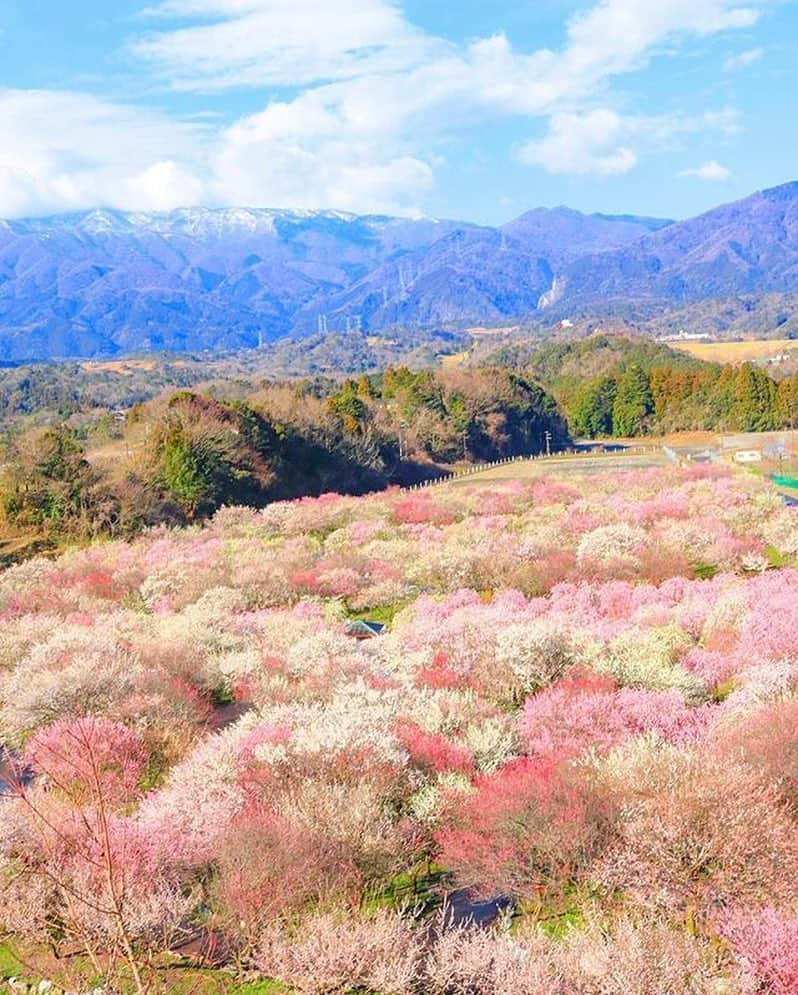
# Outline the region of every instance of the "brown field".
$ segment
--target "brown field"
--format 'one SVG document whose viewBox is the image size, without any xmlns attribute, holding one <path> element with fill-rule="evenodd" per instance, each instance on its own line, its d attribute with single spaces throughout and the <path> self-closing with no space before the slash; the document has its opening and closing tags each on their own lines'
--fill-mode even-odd
<svg viewBox="0 0 798 995">
<path fill-rule="evenodd" d="M 608 445 L 637 446 L 660 446 L 664 445 L 677 448 L 702 448 L 713 447 L 719 444 L 721 436 L 717 433 L 712 431 L 681 431 L 655 436 L 616 438 L 605 440 Z"/>
<path fill-rule="evenodd" d="M 37 554 L 46 553 L 53 548 L 53 544 L 42 536 L 35 532 L 22 535 L 8 535 L 4 534 L 0 525 L 0 570 L 5 568 Z"/>
<path fill-rule="evenodd" d="M 463 351 L 455 354 L 443 354 L 438 357 L 443 368 L 461 366 L 469 357 L 470 353 L 467 351 Z"/>
<path fill-rule="evenodd" d="M 116 373 L 123 376 L 130 376 L 136 371 L 151 372 L 157 369 L 161 363 L 154 359 L 122 359 L 118 360 L 98 361 L 91 360 L 80 363 L 82 369 L 88 372 L 100 372 L 104 371 Z M 181 368 L 188 365 L 184 359 L 169 360 L 169 365 L 174 368 Z"/>
<path fill-rule="evenodd" d="M 81 363 L 81 368 L 87 372 L 98 371 L 105 371 L 117 373 L 121 375 L 128 376 L 132 375 L 135 370 L 140 370 L 146 372 L 152 372 L 156 367 L 156 362 L 153 360 L 119 360 L 115 361 L 92 361 Z"/>
<path fill-rule="evenodd" d="M 787 339 L 771 339 L 767 340 L 749 340 L 733 342 L 697 342 L 669 343 L 673 348 L 687 353 L 699 359 L 712 362 L 735 364 L 758 360 L 776 359 L 785 353 L 798 349 L 798 341 Z"/>
<path fill-rule="evenodd" d="M 769 476 L 773 471 L 798 476 L 798 432 L 782 431 L 728 434 L 704 431 L 678 432 L 660 436 L 603 440 L 604 445 L 625 448 L 602 452 L 561 453 L 545 458 L 529 459 L 525 458 L 465 473 L 462 466 L 456 476 L 440 481 L 443 486 L 478 486 L 499 481 L 526 480 L 548 475 L 578 474 L 583 475 L 605 472 L 639 469 L 657 466 L 674 465 L 662 447 L 668 447 L 676 451 L 682 465 L 690 465 L 685 461 L 688 453 L 698 453 L 708 449 L 717 452 L 719 464 L 743 472 Z M 732 458 L 735 451 L 749 448 L 763 451 L 765 459 L 760 463 L 743 466 L 734 463 Z M 779 464 L 764 451 L 776 442 L 783 443 L 791 456 Z M 798 491 L 790 489 L 784 492 L 798 502 Z"/>
<path fill-rule="evenodd" d="M 129 453 L 130 449 L 129 443 L 127 447 L 123 440 L 117 440 L 88 450 L 86 453 L 86 458 L 91 465 L 98 467 L 106 467 L 115 465 Z"/>
</svg>

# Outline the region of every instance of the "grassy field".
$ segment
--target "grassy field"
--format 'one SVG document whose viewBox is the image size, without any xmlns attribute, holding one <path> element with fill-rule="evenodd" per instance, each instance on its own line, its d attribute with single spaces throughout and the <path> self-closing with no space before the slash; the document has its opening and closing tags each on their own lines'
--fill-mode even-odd
<svg viewBox="0 0 798 995">
<path fill-rule="evenodd" d="M 733 342 L 696 342 L 672 343 L 673 348 L 705 361 L 734 364 L 758 360 L 776 359 L 786 352 L 798 349 L 798 341 L 789 339 L 771 339 L 767 340 L 749 340 Z"/>
<path fill-rule="evenodd" d="M 630 453 L 626 452 L 597 455 L 566 455 L 534 460 L 520 460 L 495 466 L 478 472 L 459 475 L 446 482 L 445 486 L 459 486 L 480 485 L 486 482 L 531 479 L 555 474 L 559 476 L 570 473 L 580 474 L 626 470 L 668 465 L 669 461 L 662 450 L 642 453 Z"/>
</svg>

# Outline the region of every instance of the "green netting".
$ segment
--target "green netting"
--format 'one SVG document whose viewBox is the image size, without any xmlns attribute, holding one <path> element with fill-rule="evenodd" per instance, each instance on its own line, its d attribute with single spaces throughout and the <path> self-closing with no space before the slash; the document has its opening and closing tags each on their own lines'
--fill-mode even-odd
<svg viewBox="0 0 798 995">
<path fill-rule="evenodd" d="M 772 478 L 773 483 L 777 485 L 794 489 L 798 489 L 798 478 L 775 475 Z"/>
</svg>

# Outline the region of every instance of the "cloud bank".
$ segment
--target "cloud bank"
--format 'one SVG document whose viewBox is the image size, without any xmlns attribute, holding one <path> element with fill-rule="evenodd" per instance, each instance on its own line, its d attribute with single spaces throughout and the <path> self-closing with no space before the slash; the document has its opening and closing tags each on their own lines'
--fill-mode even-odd
<svg viewBox="0 0 798 995">
<path fill-rule="evenodd" d="M 754 26 L 765 0 L 602 0 L 564 23 L 561 46 L 519 52 L 502 33 L 461 44 L 428 33 L 409 21 L 399 3 L 388 0 L 168 0 L 146 10 L 146 29 L 130 43 L 127 56 L 145 67 L 152 83 L 196 98 L 233 90 L 262 91 L 263 108 L 229 122 L 185 120 L 138 105 L 126 105 L 77 92 L 0 90 L 0 127 L 6 138 L 0 151 L 0 215 L 9 216 L 103 205 L 138 210 L 162 210 L 199 203 L 310 207 L 413 213 L 435 182 L 436 167 L 449 139 L 507 117 L 528 121 L 530 134 L 544 132 L 515 151 L 519 161 L 554 173 L 607 176 L 628 172 L 646 155 L 690 131 L 697 121 L 677 114 L 643 116 L 620 109 L 611 86 L 617 78 L 643 71 L 652 59 L 678 54 L 690 41 Z M 700 120 L 704 130 L 726 132 L 733 110 L 709 108 Z M 755 61 L 755 49 L 735 57 L 740 66 Z M 708 163 L 689 173 L 697 176 L 715 165 Z"/>
</svg>

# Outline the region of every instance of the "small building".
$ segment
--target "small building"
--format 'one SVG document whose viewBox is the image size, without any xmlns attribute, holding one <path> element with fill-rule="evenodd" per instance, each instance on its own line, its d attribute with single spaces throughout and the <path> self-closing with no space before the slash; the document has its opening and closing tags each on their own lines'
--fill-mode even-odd
<svg viewBox="0 0 798 995">
<path fill-rule="evenodd" d="M 734 461 L 741 464 L 753 463 L 762 461 L 762 453 L 758 450 L 740 450 L 735 453 L 733 457 Z"/>
<path fill-rule="evenodd" d="M 383 623 L 365 620 L 355 620 L 347 623 L 344 631 L 346 635 L 359 640 L 374 638 L 382 633 L 385 627 Z"/>
</svg>

